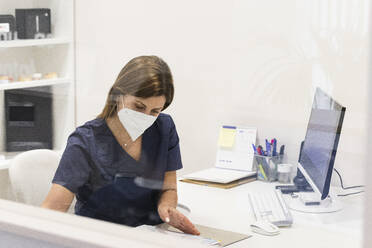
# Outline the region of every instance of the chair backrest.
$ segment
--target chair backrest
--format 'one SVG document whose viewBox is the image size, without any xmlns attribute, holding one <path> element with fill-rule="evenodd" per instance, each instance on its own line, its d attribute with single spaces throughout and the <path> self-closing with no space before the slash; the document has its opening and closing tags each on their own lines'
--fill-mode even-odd
<svg viewBox="0 0 372 248">
<path fill-rule="evenodd" d="M 60 160 L 60 156 L 55 152 L 51 150 L 41 149 L 24 152 L 16 156 L 12 161 L 9 170 L 9 175 L 13 191 L 16 201 L 35 206 L 40 206 L 47 195 L 51 187 L 51 183 Z"/>
</svg>

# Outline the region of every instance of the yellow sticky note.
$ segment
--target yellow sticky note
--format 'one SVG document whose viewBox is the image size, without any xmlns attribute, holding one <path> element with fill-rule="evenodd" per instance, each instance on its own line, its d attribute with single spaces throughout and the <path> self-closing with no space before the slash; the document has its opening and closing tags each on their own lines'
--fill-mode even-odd
<svg viewBox="0 0 372 248">
<path fill-rule="evenodd" d="M 218 145 L 221 147 L 228 148 L 232 148 L 235 142 L 236 130 L 236 128 L 230 127 L 222 127 L 220 130 Z"/>
</svg>

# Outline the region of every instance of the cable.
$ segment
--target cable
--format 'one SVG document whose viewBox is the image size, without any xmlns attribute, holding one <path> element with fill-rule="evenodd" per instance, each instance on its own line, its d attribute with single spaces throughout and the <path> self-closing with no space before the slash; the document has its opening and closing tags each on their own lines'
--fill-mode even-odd
<svg viewBox="0 0 372 248">
<path fill-rule="evenodd" d="M 334 170 L 338 175 L 339 176 L 342 189 L 346 190 L 351 189 L 365 187 L 364 185 L 358 185 L 354 186 L 344 187 L 342 178 L 339 172 L 334 168 L 333 168 Z M 361 192 L 363 192 L 362 190 Z M 353 194 L 352 192 L 351 194 Z"/>
<path fill-rule="evenodd" d="M 192 212 L 191 211 L 189 207 L 181 203 L 178 203 L 177 206 L 178 207 L 185 210 L 188 214 Z"/>
<path fill-rule="evenodd" d="M 342 178 L 339 172 L 334 168 L 334 170 L 337 174 L 339 176 L 342 189 L 347 190 L 357 188 L 361 188 L 365 186 L 363 185 L 358 185 L 354 186 L 344 187 Z M 343 194 L 338 194 L 337 196 L 341 197 L 346 196 L 358 194 L 365 192 L 363 191 L 360 191 L 351 193 Z"/>
<path fill-rule="evenodd" d="M 346 196 L 353 195 L 365 192 L 363 191 L 357 191 L 359 192 L 355 192 L 346 194 L 338 194 L 337 196 L 341 197 Z"/>
</svg>

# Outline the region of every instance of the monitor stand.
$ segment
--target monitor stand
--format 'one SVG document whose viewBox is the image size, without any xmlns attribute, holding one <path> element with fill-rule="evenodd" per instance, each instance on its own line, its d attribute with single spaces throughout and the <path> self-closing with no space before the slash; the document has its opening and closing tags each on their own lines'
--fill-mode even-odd
<svg viewBox="0 0 372 248">
<path fill-rule="evenodd" d="M 316 194 L 308 183 L 303 175 L 300 170 L 297 170 L 297 174 L 293 181 L 294 185 L 279 185 L 275 188 L 281 189 L 283 194 L 291 194 L 291 199 L 289 202 L 289 208 L 295 211 L 303 212 L 308 213 L 327 213 L 336 212 L 342 209 L 340 204 L 337 199 L 337 196 L 330 192 L 329 196 L 326 199 L 322 200 L 319 199 L 319 195 Z"/>
<path fill-rule="evenodd" d="M 297 211 L 307 213 L 330 213 L 340 211 L 342 207 L 335 194 L 330 194 L 327 198 L 323 200 L 319 200 L 319 195 L 312 192 L 298 192 L 300 193 L 293 194 L 289 203 L 289 209 Z"/>
</svg>

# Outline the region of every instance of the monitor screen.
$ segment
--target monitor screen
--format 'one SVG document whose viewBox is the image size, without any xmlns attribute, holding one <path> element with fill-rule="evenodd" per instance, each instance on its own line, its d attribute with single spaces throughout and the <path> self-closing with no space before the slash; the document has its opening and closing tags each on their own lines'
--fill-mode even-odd
<svg viewBox="0 0 372 248">
<path fill-rule="evenodd" d="M 318 87 L 315 94 L 309 122 L 308 125 L 305 139 L 299 161 L 301 165 L 310 179 L 320 192 L 322 195 L 321 199 L 325 199 L 328 195 L 331 177 L 335 158 L 343 120 L 344 114 L 346 109 L 321 90 Z"/>
</svg>

